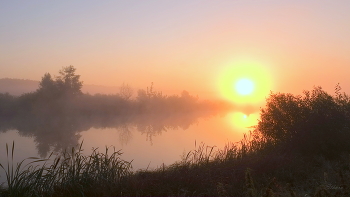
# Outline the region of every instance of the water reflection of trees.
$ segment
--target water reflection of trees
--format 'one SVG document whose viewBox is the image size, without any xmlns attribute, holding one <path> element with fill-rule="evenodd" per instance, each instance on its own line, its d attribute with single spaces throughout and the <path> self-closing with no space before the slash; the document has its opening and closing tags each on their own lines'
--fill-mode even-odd
<svg viewBox="0 0 350 197">
<path fill-rule="evenodd" d="M 126 145 L 132 138 L 132 131 L 137 131 L 144 135 L 146 139 L 152 143 L 152 138 L 164 132 L 171 130 L 186 130 L 192 125 L 197 123 L 199 119 L 216 115 L 212 112 L 197 111 L 197 112 L 170 114 L 145 114 L 121 116 L 57 116 L 52 115 L 40 116 L 41 115 L 23 117 L 19 117 L 7 122 L 3 120 L 1 121 L 0 132 L 5 132 L 13 129 L 18 130 L 20 135 L 34 138 L 38 152 L 41 157 L 45 157 L 49 152 L 54 151 L 54 152 L 62 150 L 68 147 L 76 146 L 81 138 L 81 132 L 86 131 L 92 128 L 101 129 L 114 128 L 119 134 L 119 142 Z"/>
</svg>

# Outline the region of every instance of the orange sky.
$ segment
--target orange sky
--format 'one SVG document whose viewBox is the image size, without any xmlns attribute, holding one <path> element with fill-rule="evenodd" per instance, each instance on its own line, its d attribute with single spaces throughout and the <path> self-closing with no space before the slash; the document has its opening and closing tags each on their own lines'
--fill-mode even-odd
<svg viewBox="0 0 350 197">
<path fill-rule="evenodd" d="M 184 89 L 203 98 L 226 98 L 220 91 L 219 82 L 224 73 L 238 61 L 257 61 L 270 78 L 270 89 L 274 91 L 300 93 L 305 89 L 310 89 L 315 85 L 319 85 L 331 92 L 338 81 L 345 91 L 350 92 L 350 81 L 348 75 L 350 71 L 350 1 L 328 1 L 324 0 L 288 1 L 273 0 L 269 1 L 230 1 L 226 0 L 216 1 L 201 1 L 197 0 L 187 1 L 164 1 L 158 0 L 146 1 L 127 0 L 98 2 L 90 1 L 61 1 L 57 2 L 33 1 L 0 2 L 0 79 L 5 77 L 40 80 L 44 73 L 57 74 L 61 67 L 71 65 L 75 66 L 85 84 L 120 86 L 124 82 L 136 88 L 145 88 L 153 82 L 156 89 L 169 93 L 180 94 Z M 258 83 L 263 83 L 254 79 Z"/>
</svg>

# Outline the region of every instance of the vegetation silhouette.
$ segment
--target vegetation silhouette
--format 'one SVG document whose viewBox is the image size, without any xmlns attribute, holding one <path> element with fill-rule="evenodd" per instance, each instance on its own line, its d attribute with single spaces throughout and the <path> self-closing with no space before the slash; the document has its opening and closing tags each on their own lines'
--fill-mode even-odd
<svg viewBox="0 0 350 197">
<path fill-rule="evenodd" d="M 67 147 L 73 147 L 77 144 L 79 144 L 80 132 L 88 130 L 91 128 L 115 128 L 120 135 L 121 143 L 127 143 L 130 139 L 132 130 L 138 131 L 145 135 L 147 140 L 151 142 L 154 136 L 170 129 L 186 129 L 197 122 L 199 118 L 207 117 L 218 114 L 227 109 L 228 104 L 209 101 L 205 100 L 201 102 L 197 97 L 190 95 L 187 91 L 183 91 L 181 95 L 164 95 L 160 92 L 154 90 L 153 83 L 145 90 L 138 90 L 137 95 L 132 98 L 133 90 L 128 84 L 123 83 L 120 88 L 120 92 L 113 95 L 95 94 L 96 95 L 84 94 L 81 91 L 83 83 L 73 66 L 68 66 L 61 69 L 57 77 L 52 77 L 50 73 L 46 73 L 42 78 L 36 91 L 18 96 L 13 96 L 6 93 L 0 95 L 0 132 L 5 132 L 12 129 L 18 130 L 20 135 L 34 137 L 40 157 L 44 157 L 51 151 L 57 152 L 63 150 Z"/>
<path fill-rule="evenodd" d="M 348 153 L 350 149 L 350 100 L 349 96 L 340 92 L 341 88 L 338 83 L 335 88 L 335 95 L 333 96 L 324 91 L 321 87 L 316 87 L 311 91 L 304 91 L 303 95 L 296 95 L 281 93 L 271 93 L 267 100 L 266 107 L 261 110 L 261 118 L 257 127 L 256 133 L 260 135 L 267 145 L 273 146 L 275 150 L 282 151 L 287 154 L 300 154 L 305 156 L 316 155 L 322 155 L 328 158 L 338 157 L 343 152 Z"/>
</svg>

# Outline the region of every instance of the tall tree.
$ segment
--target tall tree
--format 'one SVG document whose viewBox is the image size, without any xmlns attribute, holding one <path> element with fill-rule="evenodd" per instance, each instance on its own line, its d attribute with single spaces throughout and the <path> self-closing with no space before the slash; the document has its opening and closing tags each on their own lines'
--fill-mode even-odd
<svg viewBox="0 0 350 197">
<path fill-rule="evenodd" d="M 39 83 L 39 88 L 37 91 L 39 94 L 41 98 L 51 100 L 49 99 L 55 98 L 58 96 L 59 92 L 56 82 L 54 81 L 49 73 L 45 73 L 45 74 L 42 78 L 42 79 Z"/>
<path fill-rule="evenodd" d="M 83 82 L 81 81 L 80 80 L 80 75 L 77 75 L 75 74 L 76 68 L 74 68 L 71 64 L 70 66 L 64 67 L 59 71 L 60 76 L 56 77 L 56 82 L 59 89 L 59 90 L 65 94 L 72 95 L 77 95 L 82 94 L 81 90 Z"/>
<path fill-rule="evenodd" d="M 50 74 L 51 73 L 45 73 L 45 74 L 42 78 L 42 79 L 39 83 L 39 91 L 45 91 L 50 90 L 55 88 L 55 82 L 52 78 Z"/>
</svg>

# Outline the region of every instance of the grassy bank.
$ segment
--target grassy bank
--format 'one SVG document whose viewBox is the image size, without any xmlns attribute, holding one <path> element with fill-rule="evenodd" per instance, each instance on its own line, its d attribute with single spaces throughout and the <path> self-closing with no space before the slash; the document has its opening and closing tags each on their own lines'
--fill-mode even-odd
<svg viewBox="0 0 350 197">
<path fill-rule="evenodd" d="M 7 147 L 9 162 L 0 166 L 6 171 L 8 188 L 1 188 L 1 196 L 346 196 L 350 195 L 350 159 L 348 155 L 344 155 L 335 160 L 328 160 L 321 156 L 317 156 L 310 158 L 299 156 L 290 157 L 273 151 L 258 149 L 260 144 L 254 144 L 246 137 L 240 143 L 227 145 L 224 149 L 220 150 L 201 144 L 186 155 L 178 162 L 168 166 L 164 165 L 154 170 L 144 170 L 133 172 L 131 163 L 121 159 L 121 152 L 107 147 L 102 153 L 96 149 L 88 156 L 82 155 L 82 147 L 65 151 L 49 160 L 44 160 L 36 158 L 27 158 L 32 161 L 26 166 L 22 163 L 10 164 L 14 153 L 12 147 Z M 46 162 L 43 166 L 36 166 L 37 162 Z"/>
</svg>

